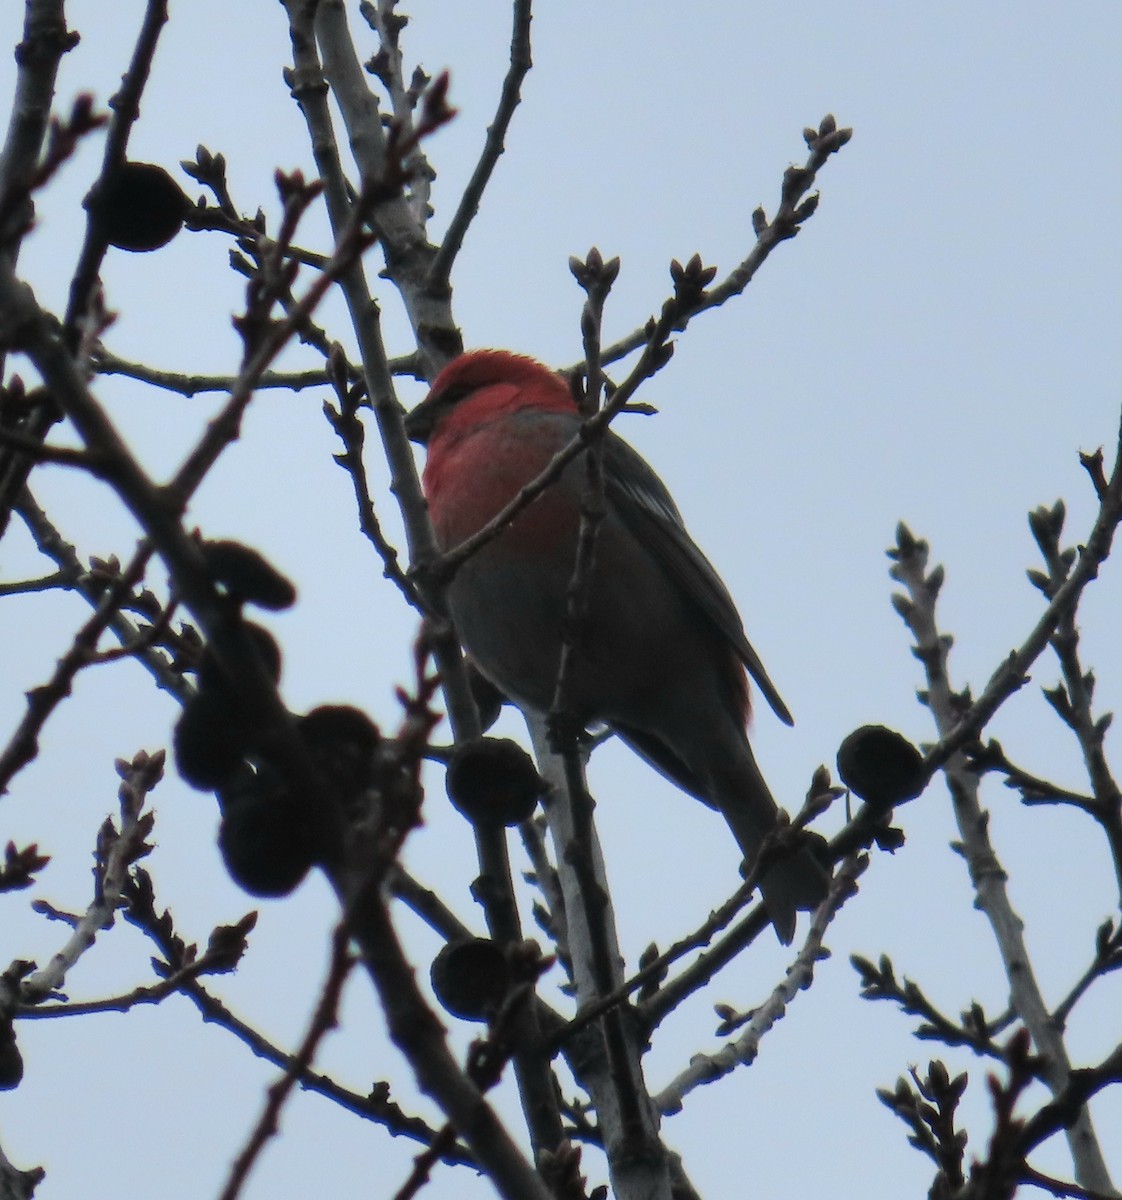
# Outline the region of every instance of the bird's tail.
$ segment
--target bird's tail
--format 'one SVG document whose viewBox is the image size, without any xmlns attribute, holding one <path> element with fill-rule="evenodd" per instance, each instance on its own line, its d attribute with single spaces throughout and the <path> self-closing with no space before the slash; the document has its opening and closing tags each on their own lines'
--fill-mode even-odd
<svg viewBox="0 0 1122 1200">
<path fill-rule="evenodd" d="M 744 732 L 702 720 L 701 727 L 707 734 L 718 733 L 706 742 L 700 734 L 694 741 L 705 748 L 695 761 L 688 764 L 672 750 L 665 739 L 642 729 L 616 722 L 613 727 L 624 740 L 666 777 L 725 817 L 747 863 L 753 862 L 767 834 L 776 826 L 777 806 L 757 765 Z M 797 911 L 814 909 L 827 894 L 828 874 L 810 850 L 805 848 L 772 866 L 761 882 L 764 903 L 780 941 L 788 945 L 793 940 Z"/>
<path fill-rule="evenodd" d="M 827 873 L 809 847 L 803 847 L 791 856 L 775 863 L 760 880 L 764 903 L 779 940 L 785 945 L 790 944 L 794 936 L 797 912 L 815 909 L 826 895 L 829 881 Z M 774 828 L 777 807 L 749 749 L 746 745 L 747 761 L 738 773 L 738 785 L 733 789 L 723 789 L 717 805 L 732 831 L 750 867 L 767 834 Z"/>
</svg>

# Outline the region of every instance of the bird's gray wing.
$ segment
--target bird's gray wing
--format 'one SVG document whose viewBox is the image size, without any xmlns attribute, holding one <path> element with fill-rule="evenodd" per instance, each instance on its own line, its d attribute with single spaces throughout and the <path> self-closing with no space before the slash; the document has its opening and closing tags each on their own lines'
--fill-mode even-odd
<svg viewBox="0 0 1122 1200">
<path fill-rule="evenodd" d="M 670 494 L 646 461 L 627 443 L 610 432 L 604 438 L 605 496 L 625 525 L 691 599 L 704 619 L 729 642 L 779 719 L 790 726 L 794 720 L 767 673 L 759 657 L 747 639 L 740 618 L 730 594 L 711 564 L 693 541 Z"/>
</svg>

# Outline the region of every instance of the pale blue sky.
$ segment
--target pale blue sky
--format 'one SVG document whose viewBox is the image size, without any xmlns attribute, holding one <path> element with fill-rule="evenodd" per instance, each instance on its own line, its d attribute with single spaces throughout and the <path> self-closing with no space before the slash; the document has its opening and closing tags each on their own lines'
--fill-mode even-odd
<svg viewBox="0 0 1122 1200">
<path fill-rule="evenodd" d="M 534 22 L 535 60 L 506 150 L 456 272 L 456 312 L 469 345 L 503 345 L 561 365 L 578 359 L 580 299 L 566 260 L 594 245 L 624 261 L 606 316 L 607 337 L 629 331 L 662 303 L 669 259 L 694 253 L 727 270 L 749 250 L 753 207 L 774 211 L 782 169 L 806 155 L 800 131 L 831 110 L 856 136 L 820 175 L 821 206 L 798 239 L 779 248 L 742 299 L 698 320 L 644 396 L 662 411 L 619 426 L 659 470 L 741 607 L 749 633 L 797 718 L 789 731 L 761 712 L 754 744 L 780 802 L 797 807 L 814 769 L 857 724 L 883 721 L 922 741 L 933 731 L 912 696 L 922 677 L 892 608 L 884 551 L 902 517 L 948 567 L 941 619 L 956 636 L 953 678 L 978 690 L 1039 613 L 1026 509 L 1065 496 L 1072 543 L 1087 535 L 1095 504 L 1076 452 L 1115 446 L 1120 394 L 1119 53 L 1122 11 L 1115 3 L 695 5 L 582 2 L 541 6 Z M 997 1013 L 1007 993 L 985 923 L 972 906 L 944 789 L 937 785 L 901 815 L 909 845 L 893 860 L 877 860 L 827 941 L 835 955 L 741 1076 L 695 1095 L 665 1133 L 705 1197 L 924 1195 L 931 1173 L 872 1091 L 933 1053 L 890 1008 L 860 1002 L 847 954 L 888 952 L 952 1014 L 977 997 Z M 28 1077 L 0 1099 L 3 1149 L 18 1164 L 48 1167 L 43 1197 L 214 1194 L 272 1075 L 178 999 L 152 1012 L 19 1026 Z M 300 582 L 300 606 L 271 623 L 285 646 L 284 696 L 293 708 L 347 699 L 392 725 L 413 623 L 354 530 L 353 506 L 316 393 L 260 397 L 235 448 L 200 493 L 190 517 L 209 533 L 252 541 Z M 173 167 L 201 142 L 227 155 L 236 202 L 274 214 L 272 170 L 311 164 L 302 123 L 280 75 L 290 56 L 279 3 L 200 0 L 175 7 L 133 141 L 134 155 Z M 121 667 L 83 679 L 3 805 L 2 838 L 37 842 L 56 858 L 33 892 L 69 909 L 85 903 L 93 832 L 115 800 L 113 757 L 166 744 L 175 711 L 135 669 Z M 332 903 L 318 879 L 284 903 L 250 902 L 224 878 L 213 844 L 214 804 L 169 778 L 156 794 L 159 894 L 192 940 L 255 905 L 263 913 L 245 969 L 216 987 L 242 1014 L 292 1044 L 319 984 Z M 592 779 L 627 954 L 689 928 L 735 884 L 736 852 L 722 825 L 619 747 L 598 753 Z M 1094 927 L 1112 912 L 1111 870 L 1089 823 L 1043 809 L 1026 812 L 997 784 L 983 794 L 1050 1001 L 1058 1000 L 1090 959 Z M 105 340 L 118 353 L 172 369 L 231 372 L 240 351 L 228 317 L 243 301 L 221 236 L 185 235 L 157 255 L 110 257 L 104 279 L 120 321 Z M 507 5 L 417 1 L 403 41 L 408 59 L 451 72 L 460 119 L 431 141 L 438 234 L 478 150 L 498 92 L 509 38 Z M 245 1195 L 392 1194 L 406 1175 L 412 1148 L 301 1094 Z M 77 601 L 0 601 L 0 742 L 21 714 L 20 692 L 47 676 L 83 611 Z M 62 305 L 99 144 L 89 146 L 52 187 L 20 262 L 44 302 Z M 106 379 L 97 391 L 155 474 L 169 472 L 213 408 Z M 104 103 L 125 67 L 141 3 L 77 1 L 68 12 L 84 41 L 65 61 L 59 103 L 88 88 Z M 710 1002 L 759 1003 L 786 960 L 771 945 L 755 952 L 661 1033 L 648 1069 L 656 1088 L 696 1049 L 715 1046 Z M 1038 695 L 1057 670 L 1046 658 L 991 730 L 1029 768 L 1079 787 L 1079 755 Z M 127 553 L 132 525 L 96 488 L 49 468 L 36 474 L 40 497 L 84 554 Z M 437 786 L 408 860 L 478 924 L 465 888 L 474 873 L 468 832 Z M 323 1061 L 356 1087 L 403 1075 L 359 977 Z M 1081 624 L 1102 710 L 1122 705 L 1118 565 L 1089 591 Z M 144 978 L 149 948 L 121 927 L 73 973 L 71 995 L 96 997 Z M 1108 981 L 1074 1014 L 1072 1055 L 1090 1060 L 1118 1042 L 1119 982 Z M 49 957 L 60 936 L 16 895 L 5 898 L 6 957 Z M 961 1058 L 973 1080 L 965 1107 L 979 1152 L 989 1134 L 983 1065 Z M 1094 1110 L 1117 1180 L 1122 1099 Z M 20 536 L 0 554 L 0 578 L 40 570 Z M 440 1173 L 433 1197 L 487 1195 L 467 1174 Z M 391 354 L 410 347 L 389 291 L 383 301 Z M 0 11 L 0 46 L 16 43 L 22 5 Z M 730 1177 L 726 1142 L 746 1147 L 741 1176 Z M 11 52 L 0 58 L 0 98 L 11 96 Z M 436 948 L 406 920 L 420 962 Z M 348 344 L 341 308 L 322 316 Z M 1062 1147 L 1038 1165 L 1064 1175 Z"/>
</svg>

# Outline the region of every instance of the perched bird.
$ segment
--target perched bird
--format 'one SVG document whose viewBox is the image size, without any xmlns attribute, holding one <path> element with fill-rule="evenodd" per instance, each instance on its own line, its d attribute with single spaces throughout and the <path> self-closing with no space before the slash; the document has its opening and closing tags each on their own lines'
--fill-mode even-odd
<svg viewBox="0 0 1122 1200">
<path fill-rule="evenodd" d="M 746 733 L 750 712 L 747 671 L 782 721 L 792 719 L 748 640 L 728 590 L 690 537 L 666 487 L 639 454 L 610 430 L 602 439 L 605 515 L 598 529 L 593 567 L 586 594 L 587 610 L 569 682 L 569 703 L 581 723 L 604 722 L 662 774 L 725 817 L 745 857 L 751 860 L 776 822 L 777 806 L 756 764 Z M 480 350 L 461 355 L 439 373 L 425 399 L 405 418 L 408 435 L 428 448 L 423 484 L 439 546 L 447 551 L 479 530 L 575 436 L 582 420 L 566 380 L 537 361 L 502 351 Z M 450 610 L 467 652 L 483 674 L 520 706 L 541 713 L 549 711 L 555 690 L 578 536 L 586 465 L 579 456 L 546 491 L 460 567 L 449 587 Z M 781 942 L 793 938 L 796 910 L 814 907 L 826 892 L 826 874 L 807 848 L 774 866 L 761 881 L 766 906 Z"/>
</svg>

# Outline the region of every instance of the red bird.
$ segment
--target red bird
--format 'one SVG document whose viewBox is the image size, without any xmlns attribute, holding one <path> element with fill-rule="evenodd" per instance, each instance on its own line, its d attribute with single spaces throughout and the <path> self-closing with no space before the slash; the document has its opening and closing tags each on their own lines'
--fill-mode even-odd
<svg viewBox="0 0 1122 1200">
<path fill-rule="evenodd" d="M 587 596 L 587 614 L 570 679 L 570 703 L 581 722 L 604 722 L 662 774 L 725 817 L 745 857 L 751 859 L 776 821 L 777 806 L 755 762 L 746 734 L 750 710 L 746 668 L 778 716 L 789 725 L 792 719 L 748 641 L 731 597 L 712 566 L 691 539 L 670 494 L 651 468 L 627 443 L 609 431 L 602 440 L 606 516 L 600 524 Z M 501 351 L 481 349 L 458 357 L 438 374 L 427 397 L 405 419 L 408 436 L 429 448 L 422 480 L 439 546 L 447 551 L 478 531 L 576 435 L 582 419 L 565 380 L 537 361 Z M 545 714 L 553 700 L 580 521 L 580 500 L 587 469 L 579 456 L 550 488 L 460 568 L 448 589 L 452 615 L 467 652 L 485 676 L 521 707 Z M 796 910 L 813 908 L 826 892 L 826 874 L 808 849 L 775 866 L 761 882 L 766 906 L 781 942 L 792 941 Z"/>
</svg>

